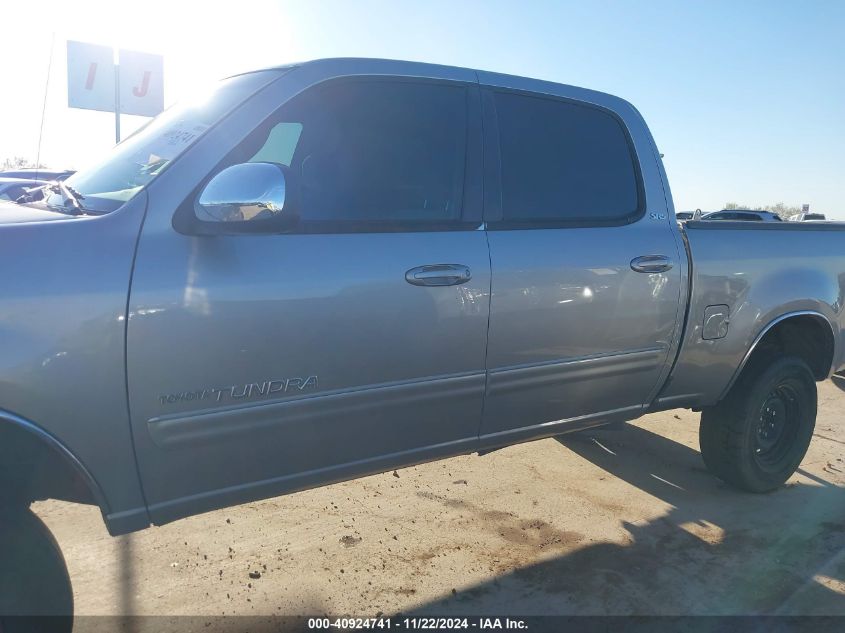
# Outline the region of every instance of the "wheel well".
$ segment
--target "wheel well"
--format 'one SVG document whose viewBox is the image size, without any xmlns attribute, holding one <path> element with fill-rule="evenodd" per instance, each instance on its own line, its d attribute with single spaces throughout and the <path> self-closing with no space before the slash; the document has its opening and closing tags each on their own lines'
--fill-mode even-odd
<svg viewBox="0 0 845 633">
<path fill-rule="evenodd" d="M 37 500 L 52 498 L 88 504 L 99 505 L 91 486 L 84 473 L 73 465 L 71 458 L 43 437 L 26 427 L 0 419 L 0 496 L 2 500 L 28 503 Z"/>
<path fill-rule="evenodd" d="M 785 354 L 799 357 L 807 363 L 817 380 L 823 380 L 827 378 L 833 362 L 834 346 L 834 338 L 830 325 L 822 316 L 808 315 L 795 315 L 778 322 L 768 330 L 752 352 L 749 362 L 755 362 L 775 354 Z"/>
</svg>

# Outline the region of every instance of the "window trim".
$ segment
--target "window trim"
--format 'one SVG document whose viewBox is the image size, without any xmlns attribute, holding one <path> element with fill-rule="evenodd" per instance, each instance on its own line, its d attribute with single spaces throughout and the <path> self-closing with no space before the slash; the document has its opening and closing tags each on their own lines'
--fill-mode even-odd
<svg viewBox="0 0 845 633">
<path fill-rule="evenodd" d="M 606 107 L 567 97 L 547 93 L 481 84 L 481 92 L 484 135 L 484 218 L 487 230 L 506 230 L 615 227 L 636 223 L 644 217 L 647 207 L 643 174 L 631 133 L 624 121 L 616 112 Z M 634 211 L 618 218 L 606 219 L 545 219 L 503 220 L 502 183 L 502 161 L 499 128 L 499 118 L 495 103 L 496 93 L 509 94 L 555 102 L 559 102 L 599 111 L 611 116 L 621 128 L 633 166 L 637 198 L 637 206 Z"/>
<path fill-rule="evenodd" d="M 466 98 L 466 137 L 461 194 L 461 213 L 458 219 L 447 221 L 405 220 L 310 220 L 301 221 L 297 227 L 283 234 L 288 235 L 319 234 L 355 234 L 460 231 L 477 230 L 483 223 L 482 177 L 483 147 L 480 94 L 478 84 L 474 82 L 446 79 L 397 75 L 344 75 L 321 80 L 311 85 L 277 106 L 270 115 L 254 125 L 251 131 L 233 146 L 178 207 L 173 218 L 173 226 L 184 226 L 184 220 L 193 221 L 194 203 L 207 183 L 218 173 L 229 165 L 229 157 L 254 131 L 271 120 L 289 103 L 310 91 L 321 89 L 328 85 L 342 83 L 379 82 L 441 85 L 464 88 Z"/>
</svg>

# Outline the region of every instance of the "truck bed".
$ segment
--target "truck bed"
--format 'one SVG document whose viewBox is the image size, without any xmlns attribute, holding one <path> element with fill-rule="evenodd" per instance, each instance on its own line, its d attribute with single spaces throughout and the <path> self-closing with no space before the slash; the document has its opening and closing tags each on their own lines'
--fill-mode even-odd
<svg viewBox="0 0 845 633">
<path fill-rule="evenodd" d="M 845 223 L 774 223 L 693 221 L 679 227 L 686 243 L 689 262 L 689 304 L 680 352 L 670 376 L 655 402 L 655 408 L 710 406 L 718 401 L 734 381 L 750 352 L 771 326 L 789 316 L 802 315 L 827 323 L 834 341 L 833 370 L 838 370 L 845 362 L 840 342 L 843 326 L 843 305 L 845 301 Z M 723 338 L 705 340 L 702 336 L 705 311 L 708 306 L 727 306 L 729 313 L 727 333 Z M 722 366 L 725 371 L 714 371 L 714 366 Z"/>
</svg>

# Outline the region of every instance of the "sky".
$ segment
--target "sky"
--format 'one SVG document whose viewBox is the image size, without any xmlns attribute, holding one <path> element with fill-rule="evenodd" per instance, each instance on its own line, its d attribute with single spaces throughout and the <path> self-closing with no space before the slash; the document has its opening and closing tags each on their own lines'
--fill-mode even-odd
<svg viewBox="0 0 845 633">
<path fill-rule="evenodd" d="M 782 202 L 793 207 L 808 203 L 812 210 L 845 219 L 845 0 L 710 0 L 706 2 L 657 0 L 505 1 L 426 1 L 241 0 L 237 2 L 42 0 L 29 9 L 24 2 L 3 8 L 4 33 L 0 45 L 4 81 L 0 99 L 0 161 L 17 155 L 56 168 L 81 168 L 98 158 L 114 144 L 114 116 L 108 113 L 67 108 L 66 40 L 77 40 L 164 55 L 166 105 L 195 93 L 210 81 L 241 71 L 314 58 L 349 56 L 393 58 L 461 66 L 539 78 L 609 92 L 631 101 L 646 118 L 664 159 L 677 210 L 722 208 L 728 202 L 757 206 Z M 121 122 L 124 137 L 147 119 L 124 115 Z"/>
</svg>

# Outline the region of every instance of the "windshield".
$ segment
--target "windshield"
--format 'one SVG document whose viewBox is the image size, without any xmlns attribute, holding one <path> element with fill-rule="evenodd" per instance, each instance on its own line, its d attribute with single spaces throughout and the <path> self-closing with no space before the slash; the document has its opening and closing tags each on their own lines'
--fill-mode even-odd
<svg viewBox="0 0 845 633">
<path fill-rule="evenodd" d="M 102 162 L 76 173 L 65 181 L 66 191 L 56 186 L 50 189 L 43 203 L 52 209 L 74 211 L 81 209 L 84 213 L 99 214 L 108 213 L 122 206 L 158 175 L 178 156 L 194 143 L 215 123 L 251 95 L 279 75 L 279 71 L 261 71 L 232 77 L 218 82 L 210 92 L 203 94 L 202 98 L 175 105 L 160 114 L 127 139 L 114 147 Z"/>
</svg>

